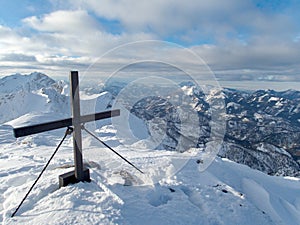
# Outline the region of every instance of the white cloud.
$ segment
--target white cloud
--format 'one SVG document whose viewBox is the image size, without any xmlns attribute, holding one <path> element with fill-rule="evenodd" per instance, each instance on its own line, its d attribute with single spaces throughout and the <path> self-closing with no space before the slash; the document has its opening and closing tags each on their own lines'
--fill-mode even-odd
<svg viewBox="0 0 300 225">
<path fill-rule="evenodd" d="M 81 10 L 76 11 L 58 11 L 48 14 L 47 14 L 40 18 L 36 17 L 25 18 L 23 21 L 25 25 L 39 32 L 32 35 L 31 39 L 37 42 L 45 43 L 48 48 L 47 52 L 53 52 L 57 54 L 61 54 L 71 56 L 75 55 L 76 56 L 80 55 L 87 56 L 99 56 L 110 49 L 120 44 L 132 41 L 152 38 L 153 36 L 142 32 L 138 32 L 133 34 L 122 33 L 124 34 L 112 34 L 107 32 L 102 28 L 101 24 L 97 21 L 85 11 Z"/>
<path fill-rule="evenodd" d="M 94 0 L 74 0 L 70 1 L 71 7 L 83 8 L 96 14 L 101 18 L 105 18 L 109 20 L 115 20 L 119 21 L 127 32 L 151 32 L 155 33 L 162 38 L 171 37 L 175 35 L 185 37 L 186 39 L 194 42 L 203 38 L 217 40 L 227 38 L 228 34 L 237 37 L 241 34 L 245 40 L 253 35 L 276 35 L 281 36 L 284 34 L 294 35 L 295 25 L 291 19 L 290 15 L 282 13 L 265 13 L 255 6 L 254 1 L 250 0 L 229 0 L 225 1 L 211 0 L 188 0 L 184 1 L 180 0 L 155 0 L 151 1 L 121 0 L 117 1 L 105 0 L 100 1 Z"/>
<path fill-rule="evenodd" d="M 67 33 L 75 35 L 76 34 L 80 35 L 86 33 L 93 32 L 96 30 L 101 28 L 100 24 L 90 16 L 89 16 L 87 12 L 82 10 L 77 11 L 56 11 L 39 18 L 39 17 L 35 16 L 23 19 L 23 23 L 28 26 L 36 30 L 44 32 L 63 33 Z"/>
<path fill-rule="evenodd" d="M 4 54 L 1 59 L 1 61 L 18 62 L 36 62 L 36 57 L 31 55 L 21 54 L 12 53 L 10 54 Z"/>
</svg>

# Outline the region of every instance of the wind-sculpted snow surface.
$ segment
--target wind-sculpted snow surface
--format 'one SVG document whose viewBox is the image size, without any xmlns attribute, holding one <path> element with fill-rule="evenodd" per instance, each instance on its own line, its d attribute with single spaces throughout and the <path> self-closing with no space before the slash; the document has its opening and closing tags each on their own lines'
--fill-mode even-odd
<svg viewBox="0 0 300 225">
<path fill-rule="evenodd" d="M 27 138 L 16 140 L 10 140 L 3 130 L 9 131 L 8 127 L 1 127 L 0 182 L 0 190 L 2 194 L 0 198 L 0 220 L 3 225 L 12 224 L 209 224 L 262 224 L 266 225 L 271 224 L 293 225 L 300 223 L 300 180 L 295 178 L 272 177 L 257 171 L 230 161 L 217 158 L 205 172 L 199 172 L 197 158 L 191 158 L 184 168 L 175 176 L 169 177 L 167 172 L 172 170 L 173 165 L 170 159 L 171 151 L 130 151 L 117 146 L 117 150 L 146 172 L 147 176 L 136 173 L 128 167 L 120 165 L 120 161 L 101 146 L 92 143 L 88 145 L 84 137 L 84 153 L 86 165 L 90 167 L 92 183 L 81 183 L 58 189 L 58 175 L 68 171 L 72 169 L 72 147 L 68 140 L 63 146 L 39 182 L 14 218 L 10 218 L 13 211 L 35 179 L 52 152 L 56 143 L 40 142 L 51 138 L 55 142 L 59 142 L 59 134 L 45 134 L 41 139 Z M 113 142 L 113 137 L 108 133 L 109 129 L 103 129 L 102 136 Z M 159 169 L 151 170 L 151 164 L 157 165 Z M 154 180 L 159 180 L 159 182 L 150 184 Z"/>
</svg>

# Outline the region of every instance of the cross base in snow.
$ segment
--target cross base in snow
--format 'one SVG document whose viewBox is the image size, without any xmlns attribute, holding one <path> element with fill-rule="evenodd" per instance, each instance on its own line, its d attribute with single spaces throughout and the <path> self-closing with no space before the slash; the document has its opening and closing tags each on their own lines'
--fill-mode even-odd
<svg viewBox="0 0 300 225">
<path fill-rule="evenodd" d="M 80 182 L 76 177 L 75 175 L 75 171 L 70 171 L 70 172 L 60 175 L 59 176 L 59 188 L 67 186 L 69 184 L 74 184 Z M 91 182 L 89 170 L 88 168 L 84 168 L 83 171 L 83 180 L 80 180 L 86 182 Z"/>
</svg>

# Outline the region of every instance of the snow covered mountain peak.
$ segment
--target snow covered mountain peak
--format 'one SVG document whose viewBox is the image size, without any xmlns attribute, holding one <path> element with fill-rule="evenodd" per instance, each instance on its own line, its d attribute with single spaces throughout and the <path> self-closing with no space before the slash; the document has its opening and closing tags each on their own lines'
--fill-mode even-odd
<svg viewBox="0 0 300 225">
<path fill-rule="evenodd" d="M 16 74 L 9 76 L 0 79 L 0 122 L 3 123 L 17 118 L 28 113 L 43 114 L 51 112 L 54 114 L 61 114 L 66 115 L 69 109 L 68 104 L 69 104 L 66 96 L 62 94 L 65 84 L 65 83 L 61 81 L 57 82 L 46 75 L 38 72 L 36 72 L 26 75 Z"/>
<path fill-rule="evenodd" d="M 44 74 L 36 72 L 26 75 L 16 74 L 0 79 L 0 123 L 4 123 L 18 118 L 29 113 L 28 118 L 32 118 L 32 115 L 39 115 L 41 119 L 43 114 L 47 120 L 51 120 L 50 114 L 54 120 L 70 117 L 70 100 L 69 94 L 70 90 L 68 82 L 62 80 L 56 81 Z M 113 97 L 110 93 L 98 91 L 98 93 L 93 95 L 84 90 L 80 92 L 82 105 L 81 110 L 81 114 L 89 114 L 106 110 L 107 107 L 112 105 L 111 104 Z"/>
<path fill-rule="evenodd" d="M 41 73 L 35 72 L 27 75 L 16 74 L 9 76 L 3 77 L 5 78 L 0 79 L 0 93 L 14 93 L 22 91 L 29 92 L 38 90 L 44 87 L 48 87 L 56 83 L 55 81 L 46 75 Z"/>
</svg>

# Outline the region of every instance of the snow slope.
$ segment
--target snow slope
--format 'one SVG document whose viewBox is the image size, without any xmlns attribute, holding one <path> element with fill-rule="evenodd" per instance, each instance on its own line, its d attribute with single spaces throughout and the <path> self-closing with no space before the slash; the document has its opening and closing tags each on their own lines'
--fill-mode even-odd
<svg viewBox="0 0 300 225">
<path fill-rule="evenodd" d="M 204 172 L 199 172 L 199 165 L 196 157 L 191 157 L 184 167 L 174 175 L 172 171 L 175 162 L 171 160 L 175 154 L 169 151 L 139 150 L 136 143 L 134 150 L 120 146 L 115 148 L 123 155 L 144 171 L 146 175 L 142 175 L 123 163 L 110 152 L 97 143 L 88 142 L 85 135 L 84 140 L 84 158 L 91 171 L 92 183 L 81 183 L 58 189 L 58 175 L 73 169 L 65 165 L 73 166 L 73 158 L 71 141 L 69 137 L 39 182 L 14 218 L 9 218 L 39 173 L 54 149 L 64 131 L 46 133 L 16 140 L 12 137 L 11 127 L 2 125 L 0 129 L 0 141 L 1 145 L 0 162 L 0 190 L 2 194 L 0 198 L 0 221 L 4 224 L 150 224 L 293 224 L 300 224 L 300 180 L 295 178 L 273 177 L 225 159 L 216 158 L 212 165 Z M 112 127 L 106 127 L 101 135 L 106 136 L 106 140 L 114 139 Z M 175 157 L 181 157 L 180 153 Z"/>
</svg>

